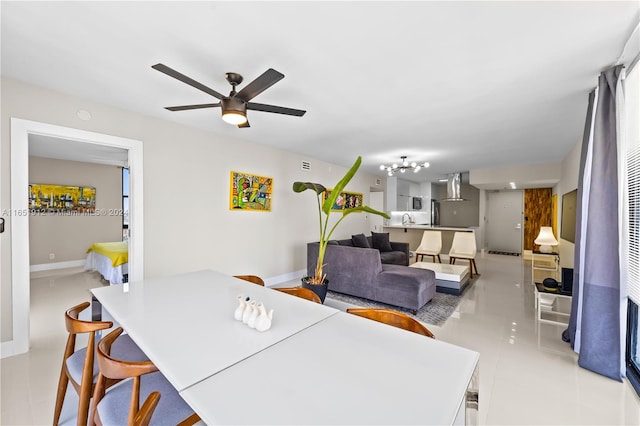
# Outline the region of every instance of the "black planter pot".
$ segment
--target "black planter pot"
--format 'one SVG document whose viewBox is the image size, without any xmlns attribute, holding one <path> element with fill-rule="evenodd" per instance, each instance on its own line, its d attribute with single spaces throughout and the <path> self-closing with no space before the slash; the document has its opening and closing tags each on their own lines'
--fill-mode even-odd
<svg viewBox="0 0 640 426">
<path fill-rule="evenodd" d="M 312 284 L 307 281 L 309 279 L 306 277 L 301 278 L 302 283 L 302 287 L 312 290 L 320 299 L 323 304 L 324 302 L 327 292 L 328 284 L 328 280 L 325 279 L 322 284 Z"/>
</svg>

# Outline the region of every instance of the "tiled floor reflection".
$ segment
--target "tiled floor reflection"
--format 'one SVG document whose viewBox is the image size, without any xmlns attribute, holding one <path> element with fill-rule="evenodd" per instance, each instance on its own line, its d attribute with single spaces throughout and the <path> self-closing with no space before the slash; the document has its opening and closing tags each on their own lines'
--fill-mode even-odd
<svg viewBox="0 0 640 426">
<path fill-rule="evenodd" d="M 577 355 L 559 337 L 565 327 L 551 324 L 536 324 L 530 262 L 518 257 L 498 255 L 484 255 L 477 258 L 477 266 L 481 275 L 474 285 L 467 290 L 457 310 L 442 327 L 429 326 L 438 339 L 469 348 L 480 352 L 480 424 L 513 425 L 521 424 L 640 425 L 640 400 L 628 383 L 618 383 L 577 366 Z M 96 273 L 68 270 L 47 275 L 43 273 L 31 277 L 31 349 L 29 353 L 1 360 L 2 425 L 51 424 L 60 364 L 66 338 L 63 317 L 64 309 L 91 298 L 88 289 L 102 285 Z M 62 415 L 63 424 L 75 424 L 75 405 L 77 400 L 71 390 Z"/>
<path fill-rule="evenodd" d="M 480 424 L 517 424 L 636 425 L 640 424 L 640 400 L 628 383 L 621 383 L 608 379 L 577 366 L 577 357 L 568 344 L 561 341 L 561 334 L 566 326 L 543 323 L 537 324 L 531 276 L 530 261 L 511 256 L 485 255 L 477 259 L 480 278 L 466 294 L 458 309 L 459 313 L 448 320 L 437 335 L 439 339 L 480 351 Z"/>
</svg>

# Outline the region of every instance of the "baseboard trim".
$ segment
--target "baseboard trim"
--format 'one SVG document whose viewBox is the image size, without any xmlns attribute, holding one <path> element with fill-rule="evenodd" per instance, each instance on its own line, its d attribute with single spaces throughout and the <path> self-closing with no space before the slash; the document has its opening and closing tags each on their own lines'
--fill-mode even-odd
<svg viewBox="0 0 640 426">
<path fill-rule="evenodd" d="M 51 270 L 63 269 L 84 266 L 86 260 L 82 259 L 84 260 L 79 260 L 53 263 L 30 265 L 30 272 L 35 272 Z"/>
<path fill-rule="evenodd" d="M 288 282 L 301 279 L 302 277 L 306 275 L 306 270 L 301 270 L 265 279 L 265 286 L 272 287 L 282 283 Z"/>
</svg>

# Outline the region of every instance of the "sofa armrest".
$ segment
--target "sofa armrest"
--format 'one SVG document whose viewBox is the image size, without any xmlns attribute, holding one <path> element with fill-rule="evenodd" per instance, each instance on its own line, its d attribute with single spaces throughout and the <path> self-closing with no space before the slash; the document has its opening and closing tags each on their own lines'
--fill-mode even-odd
<svg viewBox="0 0 640 426">
<path fill-rule="evenodd" d="M 409 264 L 410 255 L 409 250 L 409 243 L 401 242 L 390 242 L 391 246 L 394 251 L 401 251 L 405 253 L 406 259 L 406 265 L 404 266 L 408 266 Z"/>
<path fill-rule="evenodd" d="M 326 265 L 324 269 L 329 281 L 329 290 L 370 298 L 373 297 L 373 284 L 378 276 L 382 271 L 382 265 L 379 251 L 375 249 L 352 247 L 336 245 L 328 245 L 326 251 L 324 261 Z M 307 274 L 312 275 L 315 269 L 319 248 L 319 243 L 307 243 Z"/>
</svg>

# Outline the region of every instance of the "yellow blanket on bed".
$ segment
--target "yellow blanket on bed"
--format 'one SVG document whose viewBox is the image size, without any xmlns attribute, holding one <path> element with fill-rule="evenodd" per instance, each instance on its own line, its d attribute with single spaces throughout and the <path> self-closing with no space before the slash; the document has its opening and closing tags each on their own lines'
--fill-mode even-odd
<svg viewBox="0 0 640 426">
<path fill-rule="evenodd" d="M 107 242 L 105 243 L 96 243 L 91 245 L 87 252 L 88 253 L 92 251 L 103 255 L 108 257 L 112 262 L 112 266 L 115 267 L 128 263 L 128 242 Z"/>
</svg>

